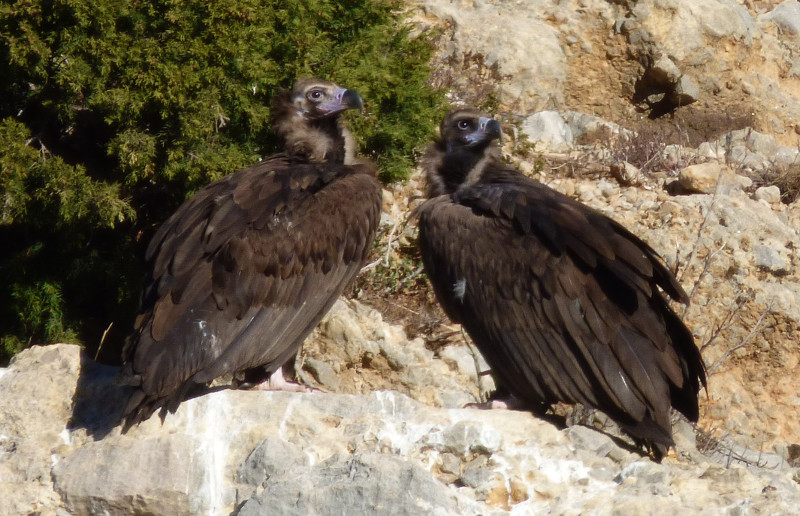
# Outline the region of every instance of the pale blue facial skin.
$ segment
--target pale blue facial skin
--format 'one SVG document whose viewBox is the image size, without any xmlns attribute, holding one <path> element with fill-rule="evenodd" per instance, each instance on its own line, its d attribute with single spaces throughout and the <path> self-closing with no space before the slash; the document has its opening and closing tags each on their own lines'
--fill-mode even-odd
<svg viewBox="0 0 800 516">
<path fill-rule="evenodd" d="M 363 101 L 359 95 L 354 91 L 343 88 L 338 88 L 334 90 L 333 99 L 320 103 L 317 108 L 321 112 L 327 114 L 331 114 L 350 109 L 358 109 L 359 113 L 363 108 Z"/>
<path fill-rule="evenodd" d="M 487 117 L 480 117 L 478 120 L 478 129 L 464 135 L 461 139 L 469 146 L 479 144 L 495 138 L 500 139 L 501 135 L 501 128 L 499 122 Z"/>
<path fill-rule="evenodd" d="M 479 127 L 478 131 L 473 132 L 465 136 L 465 138 L 470 144 L 474 144 L 486 141 L 487 138 L 495 137 L 499 137 L 499 123 L 488 117 L 479 117 Z"/>
</svg>

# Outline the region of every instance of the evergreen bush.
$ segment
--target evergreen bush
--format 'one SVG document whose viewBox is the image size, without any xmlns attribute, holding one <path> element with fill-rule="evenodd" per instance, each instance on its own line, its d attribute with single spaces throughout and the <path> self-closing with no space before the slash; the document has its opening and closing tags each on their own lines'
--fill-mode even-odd
<svg viewBox="0 0 800 516">
<path fill-rule="evenodd" d="M 28 344 L 78 339 L 93 351 L 105 337 L 103 358 L 113 361 L 135 315 L 142 275 L 141 256 L 157 225 L 196 189 L 278 150 L 269 128 L 269 100 L 278 89 L 289 87 L 298 76 L 321 76 L 358 91 L 367 102 L 364 116 L 349 119 L 364 153 L 377 161 L 384 182 L 406 178 L 420 147 L 429 140 L 444 109 L 443 96 L 427 85 L 432 44 L 424 37 L 412 37 L 402 19 L 400 0 L 230 0 L 225 2 L 133 0 L 0 1 L 0 263 L 0 364 Z"/>
</svg>

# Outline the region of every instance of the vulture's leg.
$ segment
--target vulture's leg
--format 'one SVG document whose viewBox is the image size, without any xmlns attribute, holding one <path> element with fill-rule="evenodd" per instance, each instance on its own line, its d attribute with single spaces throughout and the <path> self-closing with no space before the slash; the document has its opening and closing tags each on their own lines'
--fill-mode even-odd
<svg viewBox="0 0 800 516">
<path fill-rule="evenodd" d="M 293 382 L 287 381 L 284 377 L 282 371 L 283 367 L 279 368 L 271 374 L 267 373 L 264 367 L 256 367 L 245 370 L 242 377 L 235 377 L 232 382 L 232 386 L 237 389 L 272 391 L 305 392 L 314 392 L 315 389 Z"/>
<path fill-rule="evenodd" d="M 488 401 L 477 403 L 470 403 L 466 405 L 466 408 L 473 408 L 485 410 L 492 410 L 496 409 L 505 410 L 530 410 L 529 404 L 511 394 L 506 397 L 489 399 Z"/>
<path fill-rule="evenodd" d="M 304 385 L 297 383 L 288 381 L 283 377 L 282 368 L 278 368 L 275 372 L 272 373 L 267 381 L 253 386 L 254 389 L 272 391 L 305 392 L 313 392 L 313 389 Z"/>
<path fill-rule="evenodd" d="M 232 384 L 236 389 L 244 389 L 268 391 L 308 392 L 318 392 L 304 376 L 299 363 L 297 363 L 297 354 L 294 360 L 290 360 L 271 374 L 263 367 L 255 367 L 244 370 L 242 377 L 234 377 Z M 285 379 L 283 373 L 285 367 L 290 375 L 292 368 L 299 373 L 299 375 L 304 384 L 292 382 Z"/>
</svg>

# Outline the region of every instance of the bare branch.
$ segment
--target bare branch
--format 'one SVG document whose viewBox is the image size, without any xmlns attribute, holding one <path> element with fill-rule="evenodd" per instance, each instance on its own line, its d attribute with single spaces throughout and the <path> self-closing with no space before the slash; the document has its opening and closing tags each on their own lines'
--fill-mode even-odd
<svg viewBox="0 0 800 516">
<path fill-rule="evenodd" d="M 739 349 L 745 347 L 756 334 L 764 319 L 767 315 L 772 313 L 771 306 L 767 306 L 762 312 L 756 323 L 745 338 L 743 339 L 741 343 L 727 350 L 723 354 L 712 366 L 708 368 L 708 377 L 714 374 L 719 366 L 734 352 Z"/>
</svg>

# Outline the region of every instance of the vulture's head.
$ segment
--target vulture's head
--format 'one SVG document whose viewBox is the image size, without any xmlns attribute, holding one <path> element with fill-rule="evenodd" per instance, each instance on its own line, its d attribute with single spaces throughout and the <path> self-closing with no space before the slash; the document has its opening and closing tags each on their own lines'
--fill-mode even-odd
<svg viewBox="0 0 800 516">
<path fill-rule="evenodd" d="M 440 126 L 440 138 L 444 145 L 447 152 L 455 152 L 461 149 L 468 149 L 472 152 L 479 152 L 494 140 L 501 138 L 502 133 L 500 123 L 474 108 L 461 108 L 452 109 L 445 117 Z"/>
<path fill-rule="evenodd" d="M 429 148 L 422 160 L 422 167 L 427 175 L 428 193 L 431 197 L 455 192 L 462 186 L 478 180 L 487 165 L 500 159 L 499 148 L 492 143 L 502 136 L 500 123 L 478 110 L 467 107 L 460 107 L 452 110 L 446 115 L 440 126 L 440 136 L 437 142 Z"/>
<path fill-rule="evenodd" d="M 284 141 L 284 150 L 291 155 L 303 157 L 315 162 L 351 162 L 354 154 L 352 137 L 338 117 L 343 112 L 350 109 L 363 110 L 363 100 L 357 92 L 339 86 L 329 81 L 315 78 L 299 79 L 290 90 L 279 93 L 274 99 L 272 109 L 273 128 Z"/>
<path fill-rule="evenodd" d="M 343 88 L 331 82 L 319 79 L 301 79 L 295 83 L 290 93 L 291 104 L 306 120 L 313 120 L 335 116 L 346 110 L 353 109 L 363 110 L 363 101 L 359 94 L 355 91 Z"/>
</svg>

